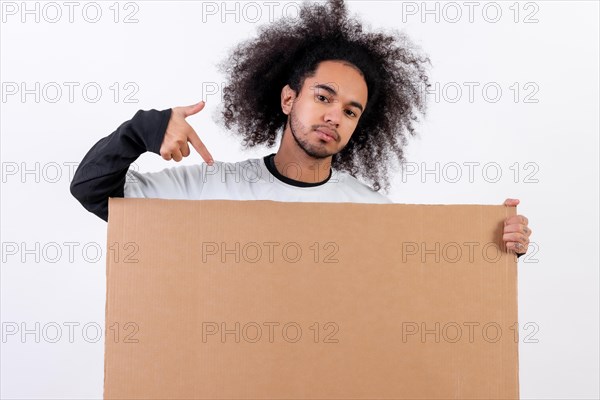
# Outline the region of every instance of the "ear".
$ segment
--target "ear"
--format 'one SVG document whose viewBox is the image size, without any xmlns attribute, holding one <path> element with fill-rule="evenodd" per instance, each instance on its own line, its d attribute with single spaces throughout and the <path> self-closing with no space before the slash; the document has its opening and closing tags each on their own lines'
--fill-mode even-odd
<svg viewBox="0 0 600 400">
<path fill-rule="evenodd" d="M 296 94 L 294 90 L 287 84 L 283 88 L 281 92 L 281 104 L 282 110 L 284 114 L 289 115 L 291 111 L 292 107 L 293 104 L 296 98 Z"/>
</svg>

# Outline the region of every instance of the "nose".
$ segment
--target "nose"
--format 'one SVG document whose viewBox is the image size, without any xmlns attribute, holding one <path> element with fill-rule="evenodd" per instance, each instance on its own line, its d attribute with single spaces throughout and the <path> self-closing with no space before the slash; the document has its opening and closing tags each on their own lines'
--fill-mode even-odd
<svg viewBox="0 0 600 400">
<path fill-rule="evenodd" d="M 324 116 L 324 121 L 331 125 L 332 125 L 336 128 L 339 126 L 340 120 L 342 116 L 342 110 L 340 107 L 332 106 L 333 107 L 328 107 L 326 112 Z"/>
</svg>

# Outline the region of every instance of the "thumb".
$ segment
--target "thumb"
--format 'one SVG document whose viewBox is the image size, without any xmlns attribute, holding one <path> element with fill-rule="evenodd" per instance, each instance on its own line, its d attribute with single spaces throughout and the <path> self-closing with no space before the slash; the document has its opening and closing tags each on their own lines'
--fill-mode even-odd
<svg viewBox="0 0 600 400">
<path fill-rule="evenodd" d="M 184 117 L 188 118 L 187 117 L 195 114 L 199 112 L 203 109 L 205 105 L 205 104 L 204 100 L 200 102 L 190 106 L 184 107 Z"/>
<path fill-rule="evenodd" d="M 513 199 L 509 198 L 507 199 L 506 199 L 503 205 L 511 207 L 512 206 L 516 206 L 520 203 L 519 199 Z"/>
</svg>

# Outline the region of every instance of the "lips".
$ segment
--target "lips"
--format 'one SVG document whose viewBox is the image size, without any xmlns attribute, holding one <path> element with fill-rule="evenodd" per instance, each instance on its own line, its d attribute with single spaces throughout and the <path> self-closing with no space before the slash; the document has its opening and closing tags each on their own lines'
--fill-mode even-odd
<svg viewBox="0 0 600 400">
<path fill-rule="evenodd" d="M 315 131 L 320 133 L 329 137 L 330 139 L 335 141 L 337 137 L 334 131 L 330 129 L 322 127 L 321 128 L 315 129 Z"/>
</svg>

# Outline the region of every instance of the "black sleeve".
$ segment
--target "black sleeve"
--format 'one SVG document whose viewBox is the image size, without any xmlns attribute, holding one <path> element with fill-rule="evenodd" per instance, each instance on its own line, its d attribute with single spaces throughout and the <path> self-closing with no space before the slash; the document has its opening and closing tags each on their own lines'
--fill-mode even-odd
<svg viewBox="0 0 600 400">
<path fill-rule="evenodd" d="M 127 172 L 130 166 L 139 156 L 147 151 L 160 154 L 160 149 L 171 114 L 171 108 L 162 111 L 154 110 L 145 111 L 139 110 L 132 119 L 121 124 L 113 133 L 97 142 L 87 153 L 77 168 L 70 186 L 70 192 L 86 209 L 106 221 L 108 220 L 108 197 L 124 197 L 124 188 Z"/>
</svg>

